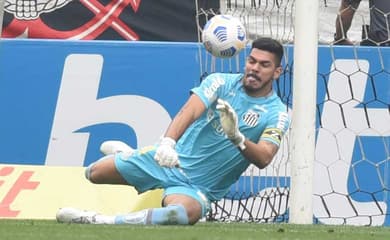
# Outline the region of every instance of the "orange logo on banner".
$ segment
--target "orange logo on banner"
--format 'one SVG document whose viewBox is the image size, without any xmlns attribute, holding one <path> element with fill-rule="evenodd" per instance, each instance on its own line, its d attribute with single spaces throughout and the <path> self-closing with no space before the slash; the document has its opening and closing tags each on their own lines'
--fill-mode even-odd
<svg viewBox="0 0 390 240">
<path fill-rule="evenodd" d="M 18 176 L 16 180 L 12 185 L 12 186 L 5 195 L 3 199 L 0 199 L 0 217 L 16 217 L 20 211 L 11 209 L 10 206 L 14 201 L 22 190 L 33 190 L 37 188 L 40 183 L 39 182 L 29 181 L 29 180 L 34 173 L 34 171 L 22 171 L 22 173 Z M 0 177 L 7 176 L 11 176 L 15 169 L 14 167 L 2 167 L 0 170 Z M 0 189 L 5 182 L 5 180 L 0 180 Z"/>
</svg>

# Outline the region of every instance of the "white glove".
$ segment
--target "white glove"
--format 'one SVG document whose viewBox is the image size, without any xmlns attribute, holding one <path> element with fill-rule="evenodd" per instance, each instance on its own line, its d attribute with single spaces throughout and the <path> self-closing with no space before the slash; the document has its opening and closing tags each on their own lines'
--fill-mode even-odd
<svg viewBox="0 0 390 240">
<path fill-rule="evenodd" d="M 245 136 L 239 131 L 238 124 L 237 114 L 228 102 L 218 98 L 216 108 L 219 111 L 220 115 L 220 122 L 224 132 L 231 141 L 242 150 L 246 148 L 244 144 L 245 138 Z"/>
<path fill-rule="evenodd" d="M 154 158 L 158 163 L 161 166 L 168 167 L 172 167 L 179 166 L 180 164 L 177 153 L 175 150 L 176 141 L 174 139 L 167 137 L 163 137 L 160 141 L 159 145 L 156 150 L 156 152 Z"/>
</svg>

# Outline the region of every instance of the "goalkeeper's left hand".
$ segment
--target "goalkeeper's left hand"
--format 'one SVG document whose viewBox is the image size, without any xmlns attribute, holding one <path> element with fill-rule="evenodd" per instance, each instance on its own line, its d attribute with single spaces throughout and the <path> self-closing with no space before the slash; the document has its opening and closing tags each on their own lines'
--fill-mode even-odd
<svg viewBox="0 0 390 240">
<path fill-rule="evenodd" d="M 218 98 L 216 108 L 219 112 L 220 114 L 220 122 L 224 132 L 232 142 L 242 150 L 246 149 L 245 148 L 244 142 L 245 140 L 245 136 L 239 131 L 238 124 L 237 114 L 228 102 Z"/>
<path fill-rule="evenodd" d="M 178 167 L 180 166 L 180 162 L 178 156 L 178 155 L 175 149 L 176 142 L 174 139 L 167 137 L 163 137 L 160 141 L 159 145 L 156 150 L 156 152 L 154 158 L 158 163 L 160 166 L 172 168 L 173 167 Z"/>
</svg>

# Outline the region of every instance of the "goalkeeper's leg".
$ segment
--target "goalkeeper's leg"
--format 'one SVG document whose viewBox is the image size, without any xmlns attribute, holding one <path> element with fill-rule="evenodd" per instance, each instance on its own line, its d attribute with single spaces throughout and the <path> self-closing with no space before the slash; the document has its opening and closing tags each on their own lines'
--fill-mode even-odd
<svg viewBox="0 0 390 240">
<path fill-rule="evenodd" d="M 123 184 L 127 185 L 127 181 L 122 178 L 116 169 L 114 162 L 115 154 L 120 153 L 125 157 L 130 157 L 134 153 L 135 149 L 132 148 L 125 143 L 121 141 L 113 140 L 103 142 L 100 146 L 100 150 L 105 156 L 93 163 L 88 166 L 85 170 L 85 177 L 89 180 L 94 183 L 113 184 Z M 91 177 L 92 169 L 96 168 L 99 165 L 98 169 L 103 169 L 103 171 L 94 171 L 98 172 L 94 178 Z"/>
<path fill-rule="evenodd" d="M 71 208 L 61 208 L 57 213 L 56 218 L 58 222 L 65 223 L 97 224 L 132 224 L 155 225 L 185 225 L 189 224 L 188 216 L 186 210 L 183 205 L 177 204 L 173 204 L 165 207 L 157 208 L 147 209 L 132 213 L 116 215 L 112 216 L 100 214 L 92 211 L 88 211 Z"/>
<path fill-rule="evenodd" d="M 112 216 L 104 215 L 91 211 L 80 210 L 73 208 L 63 208 L 58 211 L 56 217 L 57 221 L 63 223 L 99 224 L 130 224 L 153 225 L 183 225 L 194 224 L 202 217 L 202 206 L 198 201 L 189 196 L 177 194 L 167 196 L 163 201 L 168 204 L 164 207 L 147 209 L 132 213 L 116 215 Z"/>
<path fill-rule="evenodd" d="M 165 189 L 163 204 L 164 207 L 147 209 L 133 213 L 112 216 L 108 216 L 88 211 L 83 211 L 72 208 L 64 208 L 59 211 L 57 215 L 57 221 L 62 222 L 105 224 L 188 224 L 195 224 L 205 213 L 208 205 L 208 201 L 200 191 L 177 177 L 171 178 L 171 175 L 165 171 L 172 171 L 162 167 L 154 160 L 155 146 L 150 146 L 129 155 L 123 152 L 113 155 L 108 155 L 93 163 L 85 169 L 86 178 L 93 183 L 102 184 L 120 184 L 133 186 L 140 192 L 144 192 L 148 190 L 170 186 L 174 186 Z"/>
</svg>

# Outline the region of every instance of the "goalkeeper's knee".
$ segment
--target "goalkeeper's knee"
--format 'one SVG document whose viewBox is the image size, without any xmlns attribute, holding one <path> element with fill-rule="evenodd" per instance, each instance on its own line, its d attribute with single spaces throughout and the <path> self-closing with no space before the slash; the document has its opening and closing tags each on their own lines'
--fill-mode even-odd
<svg viewBox="0 0 390 240">
<path fill-rule="evenodd" d="M 96 167 L 94 167 L 98 164 L 101 166 L 101 163 L 105 162 L 103 161 L 111 160 L 109 159 L 113 157 L 109 155 L 101 158 L 95 162 L 91 163 L 90 165 L 86 167 L 84 172 L 85 178 L 89 180 L 90 182 L 95 183 L 102 183 L 100 178 L 96 176 L 97 174 L 95 173 L 100 171 L 96 171 Z M 99 167 L 100 170 L 102 167 Z"/>
<path fill-rule="evenodd" d="M 91 169 L 94 164 L 93 162 L 92 164 L 91 164 L 85 168 L 84 175 L 85 173 L 85 178 L 90 181 L 91 171 Z"/>
</svg>

